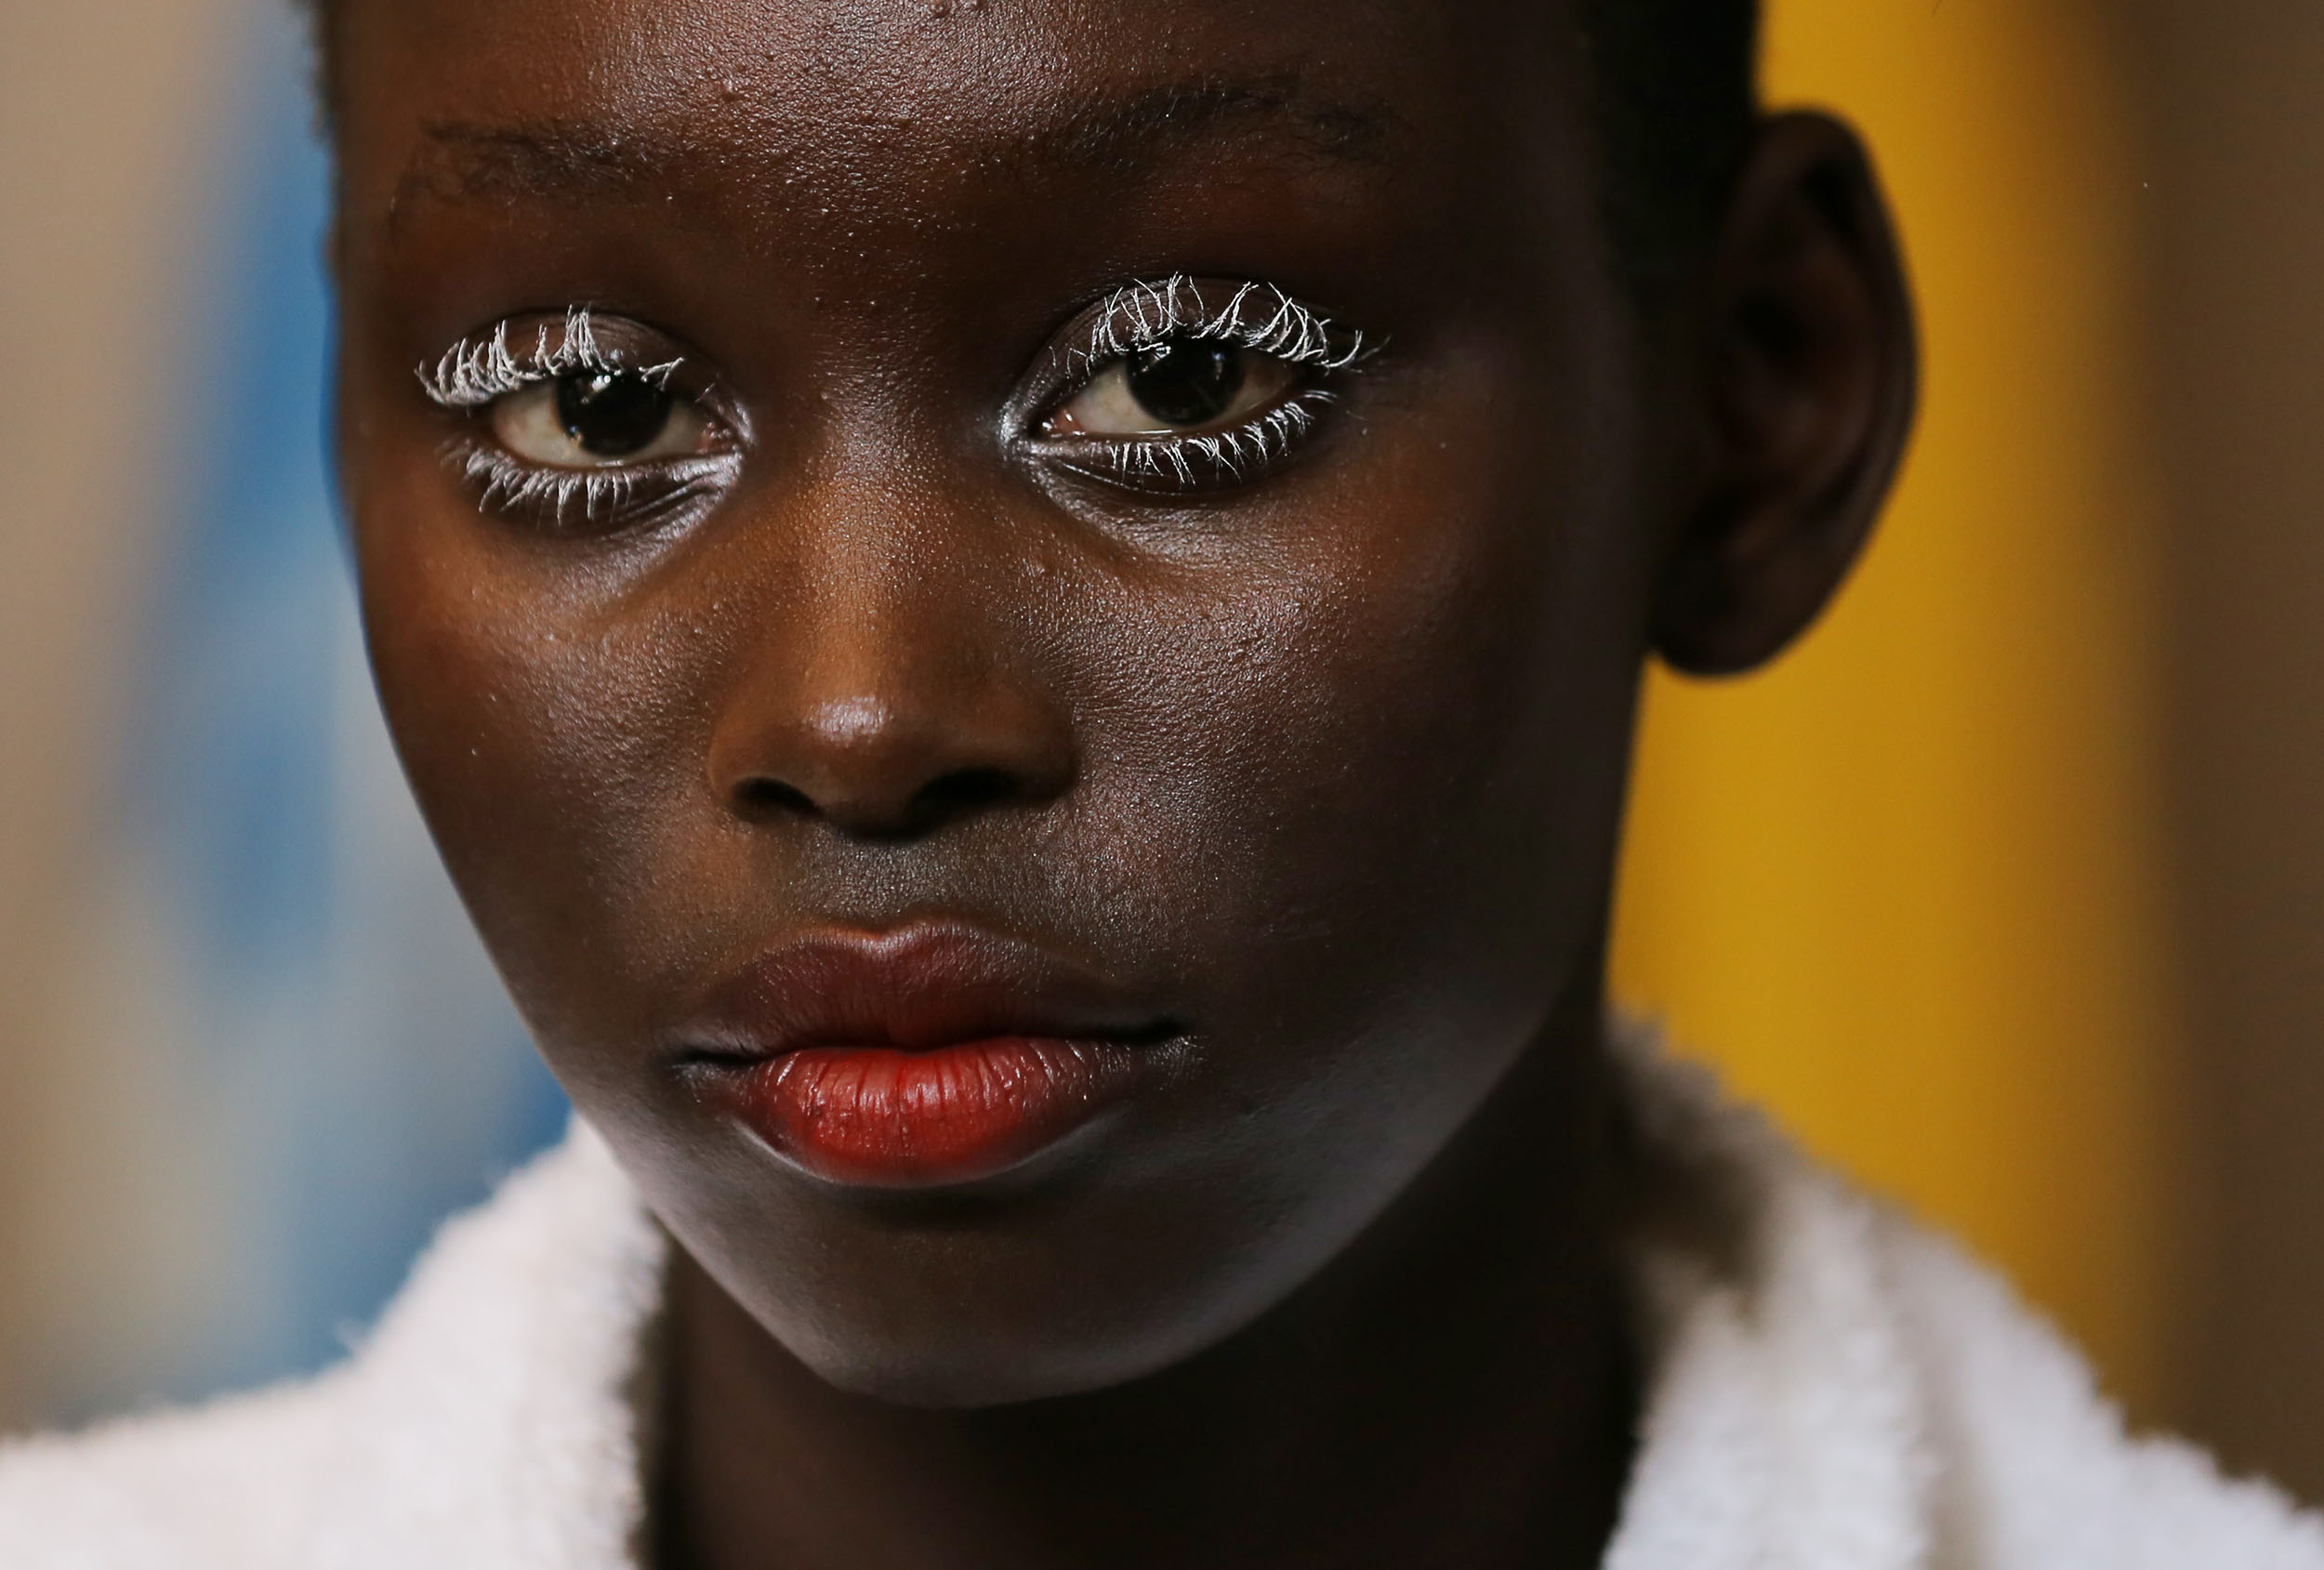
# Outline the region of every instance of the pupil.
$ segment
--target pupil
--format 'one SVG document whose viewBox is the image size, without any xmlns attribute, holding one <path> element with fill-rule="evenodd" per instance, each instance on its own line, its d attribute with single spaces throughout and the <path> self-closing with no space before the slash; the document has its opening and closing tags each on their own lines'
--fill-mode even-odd
<svg viewBox="0 0 2324 1570">
<path fill-rule="evenodd" d="M 1149 347 L 1130 357 L 1125 373 L 1129 388 L 1142 410 L 1169 426 L 1197 426 L 1215 420 L 1229 409 L 1245 380 L 1246 371 L 1241 350 L 1234 346 L 1207 343 L 1166 343 Z"/>
<path fill-rule="evenodd" d="M 641 376 L 626 373 L 597 372 L 564 377 L 557 383 L 557 417 L 569 436 L 594 456 L 617 457 L 637 452 L 650 444 L 667 428 L 675 397 Z"/>
</svg>

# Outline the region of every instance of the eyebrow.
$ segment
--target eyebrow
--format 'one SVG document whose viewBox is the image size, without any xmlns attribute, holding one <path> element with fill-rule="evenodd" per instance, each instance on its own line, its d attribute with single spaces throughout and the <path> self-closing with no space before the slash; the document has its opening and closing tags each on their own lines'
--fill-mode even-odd
<svg viewBox="0 0 2324 1570">
<path fill-rule="evenodd" d="M 1105 163 L 1137 158 L 1181 146 L 1245 135 L 1286 137 L 1306 152 L 1327 160 L 1363 163 L 1380 162 L 1404 123 L 1386 103 L 1317 99 L 1308 96 L 1296 73 L 1283 73 L 1236 81 L 1199 81 L 1146 88 L 1124 98 L 1087 100 L 1026 139 L 1033 155 L 1061 164 Z"/>
<path fill-rule="evenodd" d="M 1037 125 L 1002 134 L 988 152 L 997 162 L 1123 171 L 1187 147 L 1230 145 L 1241 139 L 1270 141 L 1326 163 L 1374 164 L 1385 160 L 1405 127 L 1402 119 L 1385 103 L 1314 99 L 1291 73 L 1227 81 L 1203 80 L 1145 88 L 1125 96 L 1090 95 Z M 527 199 L 570 202 L 633 198 L 720 152 L 698 139 L 652 128 L 617 130 L 589 120 L 498 122 L 437 121 L 424 125 L 422 143 L 397 181 L 392 207 L 416 197 L 447 203 Z"/>
</svg>

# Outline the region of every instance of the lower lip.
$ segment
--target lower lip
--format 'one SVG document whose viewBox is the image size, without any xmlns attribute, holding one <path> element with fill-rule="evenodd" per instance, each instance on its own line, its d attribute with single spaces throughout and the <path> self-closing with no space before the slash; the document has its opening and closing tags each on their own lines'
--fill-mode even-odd
<svg viewBox="0 0 2324 1570">
<path fill-rule="evenodd" d="M 749 1066 L 732 1081 L 733 1111 L 746 1126 L 805 1169 L 835 1183 L 882 1188 L 935 1187 L 978 1181 L 1022 1165 L 1102 1115 L 1133 1091 L 1142 1072 L 1142 1053 L 1112 1042 L 1010 1036 L 959 1043 L 925 1050 L 866 1047 L 806 1047 Z"/>
</svg>

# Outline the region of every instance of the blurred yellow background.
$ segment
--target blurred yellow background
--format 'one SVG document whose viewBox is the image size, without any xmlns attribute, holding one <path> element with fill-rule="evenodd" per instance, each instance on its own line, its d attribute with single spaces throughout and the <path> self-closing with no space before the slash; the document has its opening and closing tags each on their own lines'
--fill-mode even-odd
<svg viewBox="0 0 2324 1570">
<path fill-rule="evenodd" d="M 1770 15 L 1765 83 L 1772 102 L 1835 107 L 1863 128 L 1886 176 L 1920 297 L 1927 361 L 1922 419 L 1897 498 L 1864 567 L 1824 625 L 1771 671 L 1736 683 L 1652 682 L 1619 910 L 1617 995 L 1723 1068 L 1821 1152 L 1965 1236 L 2077 1332 L 2138 1407 L 2155 1407 L 2166 1359 L 2163 1274 L 2174 1227 L 2167 1072 L 2172 991 L 2162 966 L 2154 616 L 2158 495 L 2138 357 L 2136 157 L 2122 85 L 2097 14 L 2080 0 L 1776 0 Z"/>
</svg>

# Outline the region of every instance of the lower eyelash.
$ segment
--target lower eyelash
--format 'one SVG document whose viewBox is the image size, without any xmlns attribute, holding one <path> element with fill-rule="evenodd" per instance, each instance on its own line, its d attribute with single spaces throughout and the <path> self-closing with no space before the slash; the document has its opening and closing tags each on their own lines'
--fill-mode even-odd
<svg viewBox="0 0 2324 1570">
<path fill-rule="evenodd" d="M 569 514 L 577 507 L 583 525 L 607 524 L 641 503 L 664 508 L 712 487 L 729 466 L 723 455 L 704 456 L 652 468 L 608 467 L 602 469 L 547 468 L 525 464 L 492 444 L 472 439 L 455 442 L 445 451 L 446 461 L 479 490 L 478 504 L 483 509 L 538 517 L 561 530 L 568 525 Z"/>
<path fill-rule="evenodd" d="M 1290 455 L 1297 443 L 1314 429 L 1324 407 L 1338 401 L 1327 389 L 1311 389 L 1230 430 L 1192 435 L 1092 441 L 1077 447 L 1071 461 L 1074 467 L 1099 469 L 1108 478 L 1135 485 L 1158 481 L 1176 489 L 1192 490 L 1226 482 L 1240 483 L 1254 480 Z"/>
<path fill-rule="evenodd" d="M 466 480 L 481 486 L 478 504 L 485 509 L 544 514 L 562 528 L 569 508 L 578 501 L 586 522 L 596 522 L 601 506 L 608 518 L 616 514 L 634 494 L 636 475 L 620 470 L 590 471 L 547 469 L 525 466 L 495 449 L 470 443 L 457 457 L 457 465 Z"/>
</svg>

